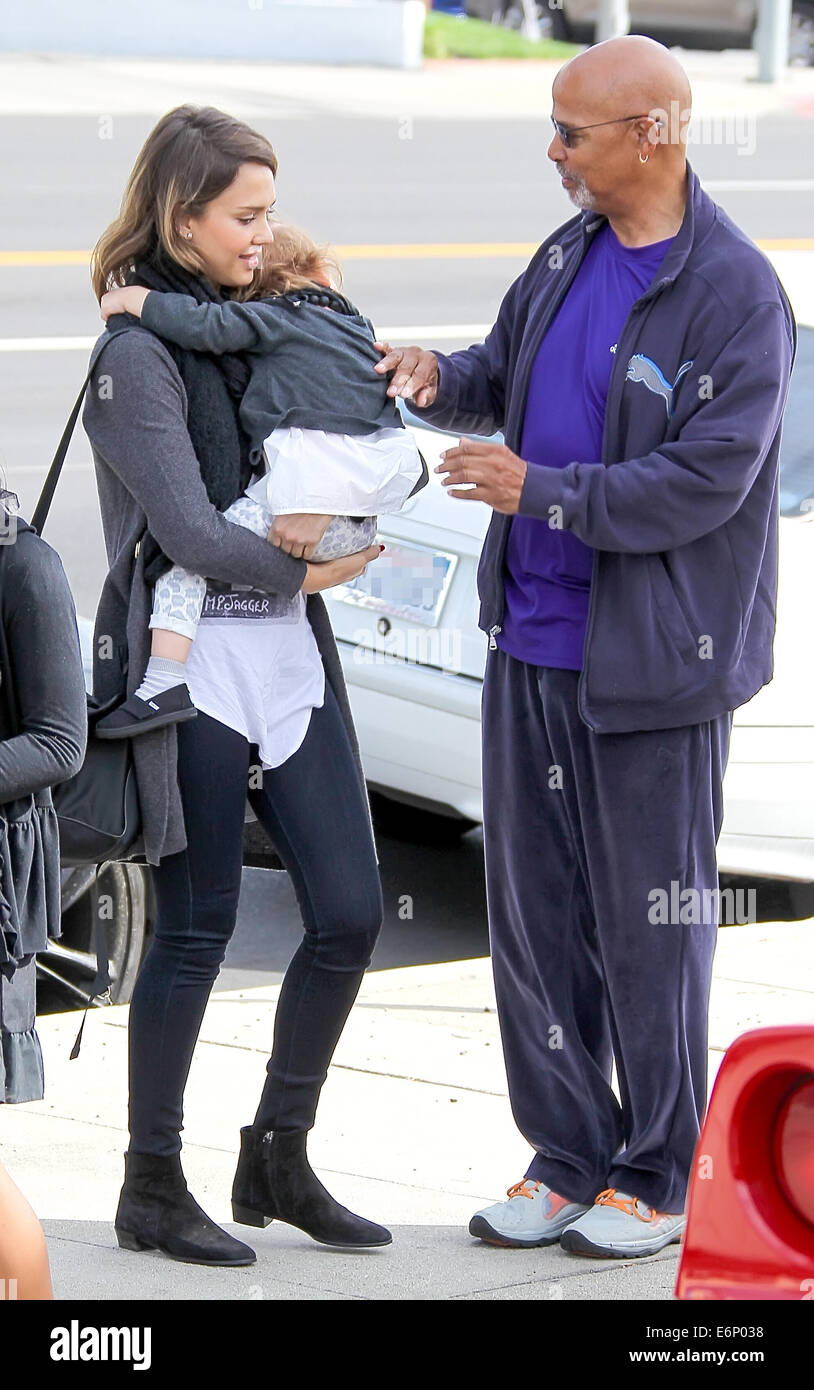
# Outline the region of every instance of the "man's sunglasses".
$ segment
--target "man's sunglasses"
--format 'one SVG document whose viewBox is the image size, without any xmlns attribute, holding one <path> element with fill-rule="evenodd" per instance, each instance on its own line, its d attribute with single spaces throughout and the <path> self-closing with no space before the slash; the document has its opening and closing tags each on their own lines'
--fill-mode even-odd
<svg viewBox="0 0 814 1390">
<path fill-rule="evenodd" d="M 564 146 L 570 148 L 573 135 L 580 132 L 607 125 L 641 119 L 648 117 L 651 113 L 641 113 L 637 115 L 632 115 L 621 118 L 615 118 L 611 120 L 578 127 L 569 126 L 552 118 L 552 123 Z"/>
</svg>

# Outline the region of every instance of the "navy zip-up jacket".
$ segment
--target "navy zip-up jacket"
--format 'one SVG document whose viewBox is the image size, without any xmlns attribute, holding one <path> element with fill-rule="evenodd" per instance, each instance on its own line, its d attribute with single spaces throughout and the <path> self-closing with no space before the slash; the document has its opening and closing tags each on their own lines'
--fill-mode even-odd
<svg viewBox="0 0 814 1390">
<path fill-rule="evenodd" d="M 785 293 L 769 261 L 703 190 L 689 165 L 686 214 L 653 282 L 633 306 L 617 345 L 607 399 L 601 460 L 575 460 L 563 469 L 529 464 L 518 511 L 568 529 L 595 550 L 578 706 L 583 722 L 599 733 L 678 727 L 710 720 L 744 703 L 771 679 L 777 579 L 778 463 L 781 423 L 796 344 L 796 325 Z M 507 292 L 486 343 L 439 358 L 439 388 L 434 404 L 415 413 L 444 429 L 488 436 L 502 429 L 507 446 L 519 454 L 530 372 L 541 342 L 604 217 L 582 212 L 551 235 Z M 493 512 L 479 564 L 480 626 L 493 644 L 504 614 L 504 562 L 511 516 Z"/>
</svg>

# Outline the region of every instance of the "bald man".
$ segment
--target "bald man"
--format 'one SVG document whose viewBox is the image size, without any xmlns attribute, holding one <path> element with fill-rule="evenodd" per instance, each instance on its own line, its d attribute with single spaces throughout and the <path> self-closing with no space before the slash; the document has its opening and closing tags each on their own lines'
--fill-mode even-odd
<svg viewBox="0 0 814 1390">
<path fill-rule="evenodd" d="M 484 830 L 490 934 L 501 1030 L 513 1116 L 535 1153 L 523 1178 L 469 1223 L 473 1236 L 506 1247 L 560 1244 L 570 1252 L 619 1257 L 648 1256 L 681 1237 L 688 1180 L 706 1097 L 708 999 L 716 934 L 716 845 L 722 817 L 721 789 L 733 711 L 771 678 L 776 583 L 779 440 L 796 335 L 789 304 L 768 261 L 703 191 L 684 154 L 691 93 L 683 69 L 666 49 L 645 38 L 626 37 L 598 45 L 567 63 L 554 79 L 551 159 L 578 214 L 551 235 L 508 291 L 486 343 L 446 356 L 414 348 L 387 349 L 378 370 L 393 373 L 389 391 L 410 398 L 433 424 L 465 434 L 504 434 L 505 444 L 462 439 L 440 466 L 452 496 L 494 509 L 479 566 L 480 626 L 490 635 L 482 705 Z M 610 1084 L 615 1060 L 619 1099 Z"/>
</svg>

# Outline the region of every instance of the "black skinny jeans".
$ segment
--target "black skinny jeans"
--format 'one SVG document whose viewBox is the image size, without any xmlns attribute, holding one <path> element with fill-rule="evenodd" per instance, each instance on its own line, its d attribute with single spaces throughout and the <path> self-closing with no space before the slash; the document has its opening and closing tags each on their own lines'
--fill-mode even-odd
<svg viewBox="0 0 814 1390">
<path fill-rule="evenodd" d="M 295 1132 L 312 1128 L 319 1094 L 336 1045 L 370 959 L 383 918 L 381 886 L 365 800 L 344 722 L 327 679 L 324 705 L 312 711 L 308 732 L 300 748 L 281 766 L 263 772 L 263 787 L 249 791 L 252 808 L 272 839 L 292 879 L 303 918 L 304 936 L 281 985 L 266 1081 L 254 1122 L 265 1129 Z M 255 745 L 201 711 L 194 720 L 178 725 L 178 771 L 188 841 L 187 850 L 165 858 L 152 870 L 158 908 L 155 936 L 144 962 L 132 998 L 129 1029 L 131 1151 L 169 1156 L 180 1152 L 184 1089 L 206 1004 L 235 925 L 242 870 L 242 835 L 250 765 L 260 766 Z"/>
</svg>

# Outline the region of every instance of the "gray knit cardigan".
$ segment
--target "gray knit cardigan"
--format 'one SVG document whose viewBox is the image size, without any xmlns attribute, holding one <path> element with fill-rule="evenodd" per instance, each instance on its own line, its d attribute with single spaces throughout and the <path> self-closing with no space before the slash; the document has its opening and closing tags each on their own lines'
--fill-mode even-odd
<svg viewBox="0 0 814 1390">
<path fill-rule="evenodd" d="M 173 358 L 159 338 L 137 323 L 112 337 L 105 329 L 91 351 L 92 368 L 104 342 L 110 342 L 88 385 L 82 420 L 91 443 L 109 570 L 100 598 L 94 630 L 93 689 L 99 701 L 132 694 L 141 682 L 149 656 L 152 589 L 145 583 L 139 541 L 147 527 L 169 559 L 196 574 L 291 597 L 301 588 L 307 566 L 245 528 L 232 524 L 209 502 L 186 423 L 188 404 L 183 382 Z M 134 761 L 144 829 L 145 857 L 150 865 L 184 849 L 187 844 L 177 770 L 177 728 L 173 725 L 133 739 Z M 329 680 L 346 723 L 362 787 L 364 776 L 340 661 L 325 605 L 320 595 L 308 595 L 305 606 Z"/>
</svg>

